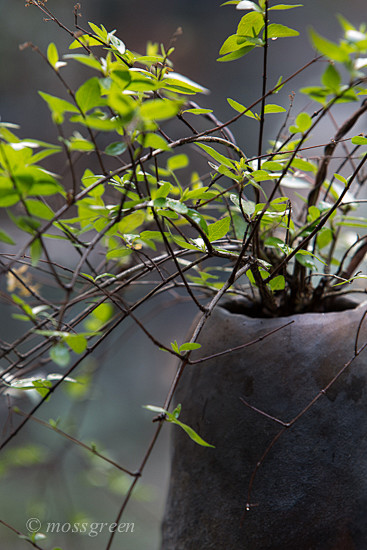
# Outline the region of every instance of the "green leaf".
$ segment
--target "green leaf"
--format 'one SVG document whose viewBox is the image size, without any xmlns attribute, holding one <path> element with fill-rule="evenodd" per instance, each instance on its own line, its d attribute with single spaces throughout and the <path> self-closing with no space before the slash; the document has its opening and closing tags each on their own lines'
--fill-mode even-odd
<svg viewBox="0 0 367 550">
<path fill-rule="evenodd" d="M 286 10 L 295 8 L 304 6 L 301 4 L 291 5 L 283 4 L 279 4 L 268 8 L 268 11 L 273 10 Z"/>
<path fill-rule="evenodd" d="M 172 118 L 177 115 L 181 105 L 181 102 L 177 102 L 172 100 L 164 99 L 151 99 L 153 100 L 148 100 L 143 103 L 140 109 L 140 113 L 142 117 L 146 120 L 164 120 Z"/>
<path fill-rule="evenodd" d="M 308 113 L 302 112 L 296 118 L 296 122 L 295 120 L 296 126 L 298 131 L 302 133 L 306 132 L 311 126 L 312 124 L 312 119 L 310 115 Z"/>
<path fill-rule="evenodd" d="M 149 133 L 140 134 L 136 140 L 144 147 L 148 148 L 166 150 L 170 150 L 167 141 L 161 136 L 157 134 L 149 132 Z"/>
<path fill-rule="evenodd" d="M 339 174 L 335 173 L 334 174 L 335 179 L 339 180 L 340 181 L 345 185 L 347 185 L 348 181 L 345 177 Z"/>
<path fill-rule="evenodd" d="M 66 346 L 61 342 L 57 342 L 59 343 L 54 344 L 51 349 L 49 353 L 51 358 L 55 363 L 61 367 L 66 367 L 69 363 L 70 359 L 70 355 L 68 350 Z"/>
<path fill-rule="evenodd" d="M 94 144 L 90 141 L 86 139 L 84 139 L 79 133 L 77 138 L 77 136 L 72 136 L 70 139 L 69 143 L 67 144 L 70 151 L 91 151 L 95 149 Z"/>
<path fill-rule="evenodd" d="M 81 335 L 75 334 L 69 334 L 63 338 L 66 343 L 74 352 L 79 354 L 84 352 L 86 350 L 87 346 L 87 341 L 85 337 Z"/>
<path fill-rule="evenodd" d="M 310 36 L 314 47 L 321 53 L 330 59 L 336 61 L 344 63 L 349 61 L 349 57 L 346 51 L 340 46 L 324 38 L 311 28 L 310 32 Z"/>
<path fill-rule="evenodd" d="M 263 169 L 278 172 L 283 170 L 283 166 L 281 163 L 273 161 L 264 161 L 261 166 Z"/>
<path fill-rule="evenodd" d="M 101 304 L 100 304 L 95 308 L 91 314 L 99 323 L 99 327 L 98 328 L 104 324 L 112 318 L 113 313 L 114 309 L 111 303 L 106 302 Z M 96 329 L 93 327 L 92 331 Z"/>
<path fill-rule="evenodd" d="M 145 220 L 145 214 L 141 209 L 123 217 L 119 223 L 118 221 L 118 228 L 121 233 L 132 233 L 136 228 L 140 227 Z"/>
<path fill-rule="evenodd" d="M 32 383 L 34 389 L 43 397 L 45 397 L 49 392 L 49 388 L 53 387 L 51 381 L 43 379 L 37 379 L 39 380 L 34 380 Z"/>
<path fill-rule="evenodd" d="M 27 199 L 25 202 L 28 211 L 30 215 L 38 217 L 46 220 L 50 220 L 54 217 L 54 213 L 52 209 L 48 205 L 43 202 L 39 200 L 31 199 Z"/>
<path fill-rule="evenodd" d="M 215 446 L 208 443 L 199 436 L 192 428 L 185 424 L 180 421 L 171 414 L 168 413 L 166 420 L 167 421 L 177 425 L 182 428 L 193 441 L 201 446 L 209 447 L 211 448 L 215 448 Z"/>
<path fill-rule="evenodd" d="M 69 49 L 74 49 L 83 47 L 82 44 L 88 47 L 95 46 L 101 46 L 101 41 L 96 39 L 97 38 L 92 37 L 87 34 L 85 34 L 81 36 L 76 40 L 75 40 L 70 44 Z"/>
<path fill-rule="evenodd" d="M 179 348 L 176 340 L 173 342 L 171 342 L 171 347 L 173 350 L 174 351 L 177 353 L 179 353 Z"/>
<path fill-rule="evenodd" d="M 102 100 L 101 96 L 100 85 L 97 77 L 93 77 L 82 84 L 77 91 L 75 95 L 76 101 L 81 110 L 85 113 L 89 110 L 97 106 L 99 106 L 105 103 L 104 99 Z"/>
<path fill-rule="evenodd" d="M 266 105 L 265 106 L 264 113 L 266 114 L 277 113 L 286 112 L 286 110 L 285 108 L 275 104 L 268 104 Z"/>
<path fill-rule="evenodd" d="M 229 168 L 234 169 L 235 166 L 233 161 L 230 159 L 219 153 L 213 148 L 209 146 L 202 143 L 196 142 L 196 146 L 197 145 L 205 151 L 215 160 L 221 164 L 219 165 L 223 165 Z"/>
<path fill-rule="evenodd" d="M 256 182 L 267 181 L 275 177 L 267 172 L 266 170 L 255 170 L 249 174 L 249 177 L 252 179 Z"/>
<path fill-rule="evenodd" d="M 4 231 L 0 229 L 0 241 L 11 245 L 15 245 L 16 244 L 8 234 Z"/>
<path fill-rule="evenodd" d="M 190 94 L 194 94 L 199 93 L 208 94 L 209 90 L 200 84 L 197 83 L 185 76 L 179 73 L 174 72 L 170 72 L 165 74 L 163 79 L 160 82 L 161 86 L 177 93 Z"/>
<path fill-rule="evenodd" d="M 269 285 L 271 289 L 271 291 L 276 292 L 274 291 L 284 290 L 285 286 L 285 279 L 283 275 L 279 275 L 270 280 Z"/>
<path fill-rule="evenodd" d="M 253 50 L 255 46 L 251 45 L 247 45 L 237 50 L 227 54 L 222 57 L 218 58 L 217 59 L 218 62 L 226 62 L 235 60 L 240 58 L 244 56 L 252 50 Z"/>
<path fill-rule="evenodd" d="M 176 419 L 180 417 L 179 416 L 181 412 L 181 404 L 178 404 L 176 408 L 174 409 L 172 413 L 173 415 Z"/>
<path fill-rule="evenodd" d="M 237 29 L 237 35 L 245 37 L 257 37 L 264 26 L 264 18 L 262 14 L 257 12 L 251 12 L 242 17 Z"/>
<path fill-rule="evenodd" d="M 277 24 L 273 23 L 268 26 L 268 38 L 274 38 L 289 37 L 298 36 L 299 32 L 295 30 L 280 24 Z"/>
<path fill-rule="evenodd" d="M 189 209 L 188 209 L 187 205 L 183 203 L 180 201 L 173 199 L 169 198 L 165 200 L 165 206 L 171 209 L 179 214 L 187 214 Z"/>
<path fill-rule="evenodd" d="M 63 56 L 64 59 L 73 59 L 79 62 L 80 63 L 95 69 L 99 71 L 102 71 L 102 67 L 100 62 L 91 54 L 92 55 L 76 54 L 68 54 Z"/>
<path fill-rule="evenodd" d="M 119 247 L 119 248 L 111 250 L 108 251 L 106 255 L 106 260 L 121 258 L 128 256 L 132 254 L 133 250 L 129 248 L 125 248 Z"/>
<path fill-rule="evenodd" d="M 110 156 L 118 156 L 122 154 L 126 151 L 127 147 L 126 143 L 122 142 L 124 141 L 121 141 L 117 142 L 111 143 L 105 148 L 104 153 Z"/>
<path fill-rule="evenodd" d="M 306 171 L 310 171 L 316 174 L 317 168 L 315 165 L 310 162 L 303 159 L 297 158 L 296 158 L 292 160 L 291 166 L 299 170 Z"/>
<path fill-rule="evenodd" d="M 126 89 L 137 92 L 149 92 L 154 91 L 160 87 L 160 85 L 156 77 L 151 73 L 142 69 L 135 68 L 130 70 L 131 81 Z"/>
<path fill-rule="evenodd" d="M 231 221 L 229 216 L 227 216 L 208 226 L 208 237 L 210 241 L 210 242 L 218 240 L 224 237 L 228 233 L 230 226 L 230 221 Z"/>
<path fill-rule="evenodd" d="M 316 270 L 317 268 L 316 264 L 315 263 L 311 258 L 315 258 L 319 261 L 324 265 L 326 265 L 326 263 L 314 254 L 308 251 L 304 250 L 301 250 L 297 252 L 296 256 L 295 256 L 297 261 L 302 265 L 312 270 Z"/>
<path fill-rule="evenodd" d="M 326 104 L 326 101 L 329 94 L 329 90 L 322 87 L 313 86 L 311 87 L 304 87 L 300 89 L 300 92 L 307 95 L 312 99 L 315 101 L 319 102 L 324 105 Z M 290 131 L 295 132 L 299 130 L 297 129 L 293 130 L 291 126 Z"/>
<path fill-rule="evenodd" d="M 177 418 L 177 410 L 179 413 L 180 409 L 179 405 L 175 410 L 174 414 L 170 413 L 166 410 L 160 407 L 149 405 L 143 406 L 143 407 L 153 412 L 166 415 L 166 421 L 177 425 L 181 427 L 189 436 L 193 441 L 202 446 L 208 447 L 215 448 L 214 446 L 204 441 L 192 428 L 181 422 Z"/>
<path fill-rule="evenodd" d="M 155 193 L 154 199 L 161 198 L 166 198 L 169 194 L 172 188 L 172 185 L 168 182 L 164 182 L 158 187 Z"/>
<path fill-rule="evenodd" d="M 322 84 L 333 91 L 333 93 L 338 93 L 341 83 L 341 77 L 339 73 L 334 66 L 334 65 L 329 63 L 326 69 L 321 78 Z"/>
<path fill-rule="evenodd" d="M 167 168 L 169 171 L 173 171 L 187 167 L 189 163 L 189 160 L 186 154 L 179 154 L 169 157 L 167 161 Z"/>
<path fill-rule="evenodd" d="M 174 235 L 172 235 L 172 237 L 175 243 L 179 246 L 184 249 L 199 251 L 201 251 L 200 247 L 191 243 L 192 242 L 187 242 L 184 238 Z"/>
<path fill-rule="evenodd" d="M 267 238 L 264 244 L 266 247 L 273 248 L 278 248 L 283 254 L 288 255 L 294 250 L 288 245 L 280 239 L 276 237 L 270 237 L 268 238 Z"/>
<path fill-rule="evenodd" d="M 241 113 L 244 113 L 244 116 L 249 116 L 247 117 L 253 118 L 257 120 L 259 119 L 258 115 L 257 115 L 253 113 L 244 106 L 236 101 L 230 98 L 226 98 L 231 107 L 237 111 Z"/>
<path fill-rule="evenodd" d="M 357 135 L 359 136 L 354 136 L 351 140 L 352 144 L 357 145 L 366 145 L 367 143 L 367 138 L 363 136 Z"/>
<path fill-rule="evenodd" d="M 91 22 L 88 22 L 88 24 L 92 30 L 95 34 L 97 36 L 104 42 L 108 42 L 111 33 L 108 33 L 104 26 L 102 25 L 99 27 L 95 24 Z M 99 44 L 101 43 L 100 41 Z"/>
<path fill-rule="evenodd" d="M 198 343 L 189 342 L 182 344 L 179 348 L 179 353 L 181 353 L 185 351 L 190 351 L 195 350 L 201 348 L 201 344 Z"/>
<path fill-rule="evenodd" d="M 47 50 L 47 58 L 52 67 L 56 68 L 57 63 L 59 59 L 57 48 L 55 44 L 54 43 L 50 43 Z"/>
<path fill-rule="evenodd" d="M 75 113 L 79 112 L 77 107 L 69 102 L 63 99 L 57 97 L 43 92 L 38 92 L 41 97 L 46 101 L 50 110 L 51 110 L 53 119 L 56 124 L 60 124 L 64 121 L 64 116 L 63 116 L 65 112 L 71 112 Z"/>
<path fill-rule="evenodd" d="M 24 300 L 15 294 L 12 294 L 11 297 L 13 299 L 14 303 L 20 306 L 21 308 L 26 314 L 28 318 L 34 319 L 35 317 L 31 308 Z"/>
<path fill-rule="evenodd" d="M 120 92 L 127 88 L 131 81 L 131 75 L 127 68 L 125 69 L 112 70 L 111 77 L 113 81 L 116 86 L 116 90 L 119 94 Z"/>
<path fill-rule="evenodd" d="M 247 48 L 253 49 L 254 45 L 250 43 L 249 44 L 245 43 L 244 42 L 239 40 L 240 38 L 237 34 L 233 34 L 228 37 L 223 44 L 219 51 L 220 55 L 224 55 L 241 50 L 246 47 Z"/>
<path fill-rule="evenodd" d="M 317 245 L 319 249 L 321 249 L 327 246 L 332 242 L 333 234 L 332 230 L 329 228 L 322 227 L 324 228 L 321 228 L 317 235 Z"/>
<path fill-rule="evenodd" d="M 42 255 L 43 249 L 42 245 L 41 240 L 37 238 L 32 243 L 30 247 L 32 265 L 33 267 L 37 266 L 38 262 Z"/>
<path fill-rule="evenodd" d="M 208 114 L 213 112 L 213 110 L 212 109 L 198 108 L 194 108 L 190 109 L 187 109 L 181 112 L 184 113 L 190 113 L 196 115 Z"/>
</svg>

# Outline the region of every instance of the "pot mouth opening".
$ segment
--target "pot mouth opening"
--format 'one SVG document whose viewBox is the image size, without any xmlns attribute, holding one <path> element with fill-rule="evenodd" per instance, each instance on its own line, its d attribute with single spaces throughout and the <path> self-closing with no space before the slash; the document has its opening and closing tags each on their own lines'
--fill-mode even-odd
<svg viewBox="0 0 367 550">
<path fill-rule="evenodd" d="M 299 310 L 288 310 L 285 308 L 279 308 L 279 314 L 272 314 L 264 310 L 259 302 L 252 302 L 246 298 L 230 297 L 224 298 L 219 305 L 230 313 L 234 314 L 245 315 L 254 318 L 263 318 L 286 317 L 297 314 L 312 313 L 325 313 L 340 312 L 357 308 L 360 304 L 360 301 L 344 296 L 334 296 L 322 299 L 312 308 L 307 306 Z"/>
</svg>

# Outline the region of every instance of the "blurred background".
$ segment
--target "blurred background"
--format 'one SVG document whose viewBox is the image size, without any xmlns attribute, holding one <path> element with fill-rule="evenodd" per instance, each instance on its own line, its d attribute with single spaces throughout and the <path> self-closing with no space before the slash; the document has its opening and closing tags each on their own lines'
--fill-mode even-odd
<svg viewBox="0 0 367 550">
<path fill-rule="evenodd" d="M 146 404 L 161 405 L 174 373 L 172 360 L 153 346 L 134 326 L 127 324 L 95 357 L 82 365 L 80 371 L 86 381 L 84 391 L 59 390 L 38 414 L 44 419 L 63 417 L 62 429 L 75 433 L 83 442 L 95 441 L 99 449 L 132 470 L 138 467 L 154 430 L 150 413 L 141 407 Z M 232 5 L 221 7 L 218 0 L 85 0 L 81 6 L 79 24 L 86 29 L 88 20 L 103 25 L 109 30 L 117 29 L 116 35 L 125 42 L 129 49 L 144 53 L 147 40 L 169 43 L 179 26 L 183 31 L 175 43 L 176 51 L 172 57 L 176 71 L 188 76 L 210 90 L 210 94 L 195 98 L 202 106 L 213 109 L 219 119 L 225 120 L 234 115 L 225 98 L 230 97 L 247 106 L 260 96 L 261 61 L 259 49 L 238 62 L 222 63 L 216 62 L 222 42 L 236 30 L 239 18 L 247 12 L 237 12 Z M 128 486 L 127 478 L 41 426 L 31 423 L 11 444 L 0 462 L 0 518 L 25 533 L 25 520 L 30 517 L 57 522 L 80 521 L 113 522 Z M 54 142 L 57 138 L 47 107 L 36 90 L 61 95 L 58 80 L 38 55 L 30 48 L 19 51 L 19 45 L 29 41 L 45 52 L 50 41 L 56 42 L 60 55 L 66 52 L 71 38 L 52 22 L 43 20 L 43 15 L 36 7 L 24 7 L 24 0 L 0 0 L 0 117 L 2 122 L 12 122 L 20 125 L 19 135 Z M 356 26 L 367 19 L 366 0 L 304 0 L 304 7 L 284 12 L 273 12 L 274 19 L 300 31 L 301 39 L 280 39 L 272 44 L 269 62 L 269 87 L 274 86 L 280 74 L 286 77 L 315 56 L 308 39 L 307 28 L 311 26 L 321 34 L 336 41 L 341 31 L 335 14 L 341 13 Z M 132 550 L 159 550 L 160 522 L 162 517 L 169 470 L 169 431 L 175 427 L 166 425 L 145 474 L 127 510 L 125 521 L 135 522 L 135 533 L 118 535 L 113 548 Z M 181 297 L 169 296 L 163 302 L 156 299 L 138 314 L 156 334 L 164 331 L 165 341 L 184 341 L 195 311 L 192 305 Z M 107 534 L 91 537 L 62 533 L 40 542 L 46 548 L 56 546 L 91 550 L 105 548 Z M 233 128 L 239 145 L 249 155 L 255 153 L 257 145 L 256 122 L 241 119 Z M 315 65 L 293 80 L 291 86 L 274 100 L 287 108 L 289 103 L 288 93 L 305 85 L 317 84 L 323 68 Z M 0 305 L 1 338 L 9 342 L 23 330 L 23 325 L 12 318 L 10 308 Z M 73 0 L 48 0 L 47 7 L 70 29 L 74 29 Z M 22 549 L 28 545 L 8 529 L 0 525 L 0 548 Z M 73 89 L 81 83 L 80 65 L 70 62 L 62 73 Z M 335 131 L 327 124 L 313 140 L 320 143 L 330 138 Z M 278 117 L 270 118 L 266 125 L 266 136 L 273 135 L 280 124 Z M 294 113 L 308 107 L 305 97 L 297 94 Z M 29 398 L 23 396 L 18 403 L 21 409 L 29 408 Z M 2 403 L 3 414 L 2 427 L 6 419 L 6 404 Z M 60 263 L 67 261 L 60 248 Z M 348 108 L 340 105 L 340 116 Z"/>
</svg>

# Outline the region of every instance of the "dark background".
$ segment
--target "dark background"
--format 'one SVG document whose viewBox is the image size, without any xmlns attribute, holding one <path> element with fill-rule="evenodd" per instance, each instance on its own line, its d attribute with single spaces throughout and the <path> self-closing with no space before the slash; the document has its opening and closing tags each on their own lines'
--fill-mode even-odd
<svg viewBox="0 0 367 550">
<path fill-rule="evenodd" d="M 256 50 L 244 60 L 220 64 L 216 62 L 220 47 L 229 34 L 234 33 L 240 18 L 246 11 L 236 11 L 232 5 L 221 7 L 218 0 L 86 0 L 82 2 L 80 24 L 86 28 L 88 20 L 103 25 L 109 30 L 117 29 L 117 36 L 124 41 L 129 49 L 144 52 L 147 40 L 162 42 L 167 45 L 178 27 L 182 27 L 183 35 L 176 41 L 176 51 L 173 56 L 176 70 L 198 81 L 211 90 L 210 96 L 200 98 L 201 103 L 215 110 L 219 118 L 229 117 L 233 113 L 225 98 L 230 97 L 246 105 L 260 96 L 261 50 Z M 2 70 L 0 78 L 1 93 L 0 114 L 2 120 L 15 122 L 21 125 L 23 135 L 50 139 L 54 133 L 49 120 L 47 107 L 35 91 L 40 90 L 52 93 L 60 93 L 56 77 L 47 69 L 40 57 L 29 49 L 21 52 L 17 49 L 19 44 L 30 41 L 45 51 L 50 40 L 56 43 L 60 53 L 65 52 L 70 40 L 53 22 L 44 23 L 42 13 L 35 7 L 24 8 L 24 0 L 0 0 L 1 29 L 0 40 Z M 269 65 L 269 85 L 275 84 L 279 75 L 287 76 L 313 57 L 307 34 L 307 28 L 311 26 L 325 36 L 335 39 L 340 35 L 340 26 L 334 14 L 341 13 L 357 26 L 363 21 L 367 10 L 365 0 L 305 0 L 304 7 L 286 11 L 271 12 L 274 22 L 281 20 L 300 31 L 301 39 L 280 39 L 272 43 Z M 74 25 L 73 7 L 75 3 L 71 0 L 49 0 L 47 5 L 64 24 L 72 30 Z M 294 91 L 306 83 L 314 82 L 314 75 L 320 72 L 320 68 L 313 67 L 293 81 Z M 70 63 L 63 73 L 71 85 L 78 85 L 79 64 Z M 252 145 L 244 129 L 253 127 L 249 123 L 241 123 L 240 131 L 248 148 Z M 286 107 L 288 90 L 283 98 Z"/>
</svg>

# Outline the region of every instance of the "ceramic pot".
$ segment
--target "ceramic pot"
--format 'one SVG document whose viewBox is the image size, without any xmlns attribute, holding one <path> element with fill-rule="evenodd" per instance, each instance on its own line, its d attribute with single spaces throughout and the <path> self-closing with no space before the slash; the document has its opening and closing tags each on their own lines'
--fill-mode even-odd
<svg viewBox="0 0 367 550">
<path fill-rule="evenodd" d="M 215 449 L 199 447 L 179 428 L 173 427 L 173 450 L 170 486 L 163 528 L 162 550 L 366 550 L 367 541 L 367 349 L 358 356 L 323 396 L 276 441 L 259 468 L 252 485 L 250 508 L 241 522 L 248 496 L 250 480 L 256 466 L 270 443 L 282 428 L 280 424 L 244 404 L 241 398 L 250 405 L 283 422 L 289 422 L 298 415 L 354 355 L 356 333 L 367 304 L 349 304 L 350 309 L 325 313 L 310 313 L 280 318 L 253 318 L 241 313 L 241 303 L 229 302 L 215 309 L 197 340 L 203 345 L 191 358 L 206 357 L 257 339 L 290 322 L 286 327 L 247 348 L 229 353 L 186 368 L 175 395 L 174 404 L 182 403 L 181 420 L 191 426 L 208 442 L 215 445 Z M 359 347 L 367 340 L 367 322 L 363 321 L 358 340 Z"/>
</svg>

